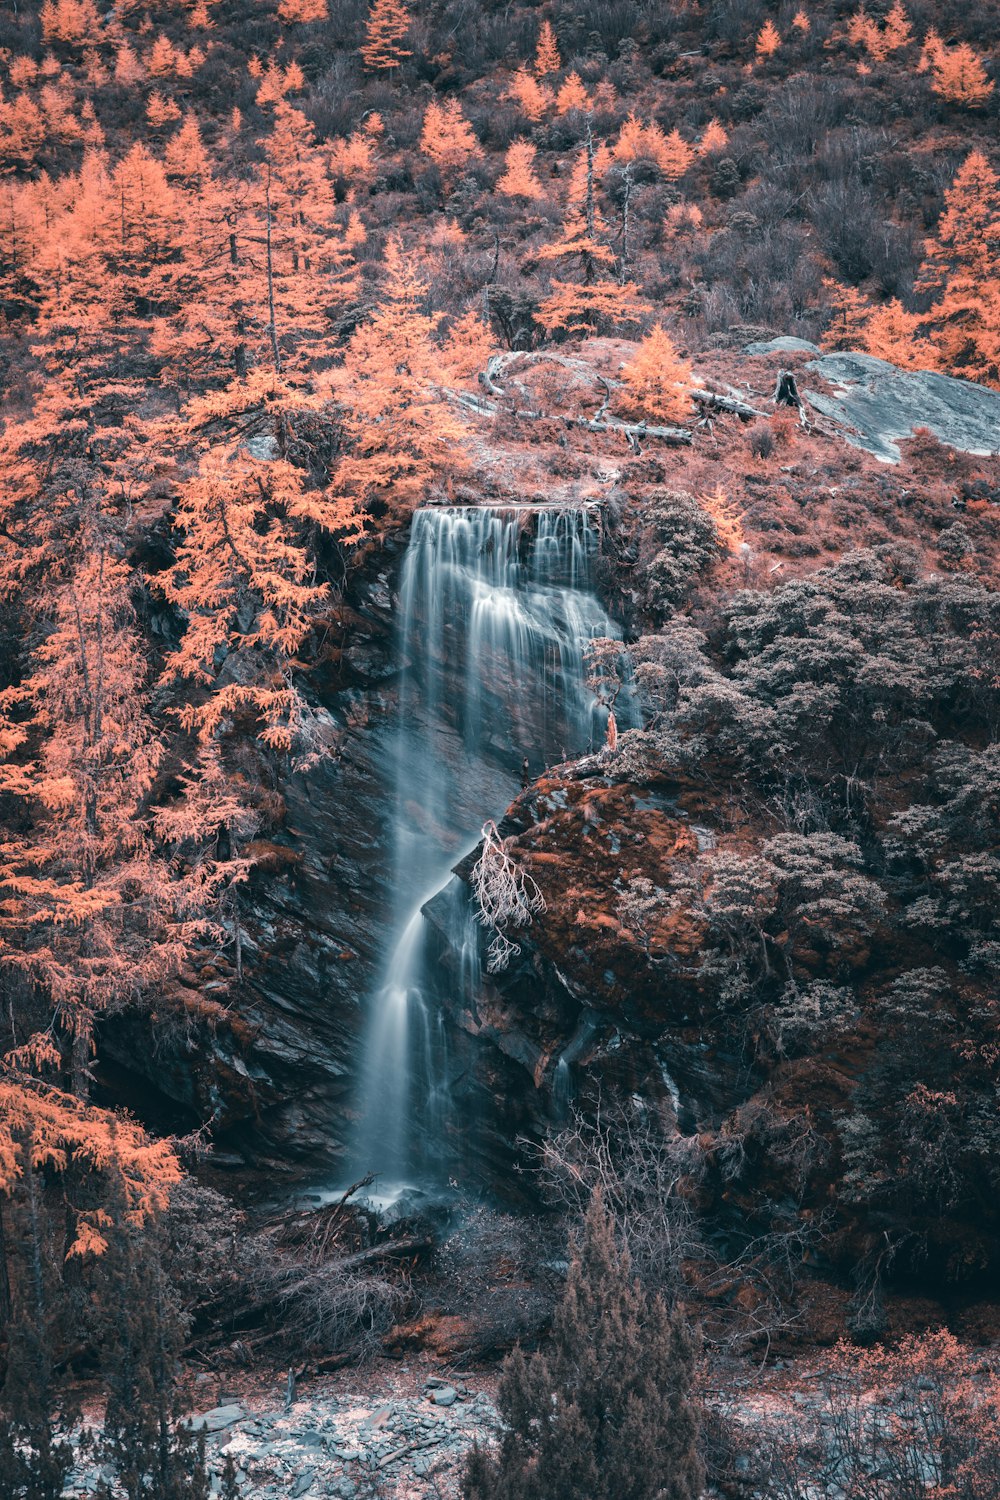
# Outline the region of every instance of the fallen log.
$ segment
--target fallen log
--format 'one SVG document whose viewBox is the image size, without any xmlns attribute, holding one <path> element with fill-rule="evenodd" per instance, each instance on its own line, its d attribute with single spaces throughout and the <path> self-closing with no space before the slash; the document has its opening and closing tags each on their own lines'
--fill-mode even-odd
<svg viewBox="0 0 1000 1500">
<path fill-rule="evenodd" d="M 690 391 L 691 399 L 699 405 L 737 415 L 744 421 L 759 417 L 766 417 L 766 413 L 737 398 L 726 396 L 698 388 Z"/>
<path fill-rule="evenodd" d="M 611 418 L 602 419 L 554 413 L 525 408 L 505 407 L 504 413 L 520 420 L 545 421 L 602 433 L 619 433 L 635 446 L 641 441 L 648 439 L 679 446 L 692 444 L 693 433 L 685 428 L 651 425 L 644 422 L 626 422 Z M 442 393 L 466 409 L 484 416 L 496 416 L 501 409 L 497 404 L 451 388 L 441 387 Z"/>
</svg>

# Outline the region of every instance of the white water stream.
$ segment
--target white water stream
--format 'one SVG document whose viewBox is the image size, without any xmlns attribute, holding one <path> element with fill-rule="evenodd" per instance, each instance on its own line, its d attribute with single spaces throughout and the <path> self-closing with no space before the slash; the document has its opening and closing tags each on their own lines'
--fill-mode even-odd
<svg viewBox="0 0 1000 1500">
<path fill-rule="evenodd" d="M 381 983 L 369 1002 L 360 1081 L 355 1165 L 378 1174 L 380 1199 L 433 1175 L 451 1119 L 446 1033 L 427 960 L 425 903 L 448 884 L 453 866 L 477 844 L 483 819 L 500 816 L 519 788 L 523 772 L 535 776 L 546 766 L 585 752 L 604 736 L 605 718 L 586 686 L 585 649 L 590 638 L 620 634 L 593 591 L 594 567 L 599 545 L 596 517 L 589 508 L 432 508 L 415 513 L 401 580 L 399 632 L 400 684 L 393 801 L 395 929 Z M 463 981 L 471 990 L 480 982 L 476 925 L 457 880 L 455 930 Z"/>
</svg>

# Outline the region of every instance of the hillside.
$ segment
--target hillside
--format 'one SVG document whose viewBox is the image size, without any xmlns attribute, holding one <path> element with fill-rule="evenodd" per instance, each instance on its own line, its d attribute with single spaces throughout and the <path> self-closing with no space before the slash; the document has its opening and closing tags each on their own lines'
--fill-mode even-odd
<svg viewBox="0 0 1000 1500">
<path fill-rule="evenodd" d="M 722 0 L 494 6 L 487 0 L 20 0 L 0 19 L 0 1494 L 13 1500 L 428 1496 L 486 1500 L 691 1500 L 718 1495 L 992 1498 L 1000 1455 L 997 968 L 1000 658 L 1000 170 L 995 8 L 987 3 Z"/>
</svg>

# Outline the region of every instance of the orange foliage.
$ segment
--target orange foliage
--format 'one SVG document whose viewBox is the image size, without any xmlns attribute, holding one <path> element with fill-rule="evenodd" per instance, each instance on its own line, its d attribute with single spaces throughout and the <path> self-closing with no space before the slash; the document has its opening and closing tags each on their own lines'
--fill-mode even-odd
<svg viewBox="0 0 1000 1500">
<path fill-rule="evenodd" d="M 366 39 L 360 50 L 363 63 L 370 71 L 393 71 L 399 68 L 402 62 L 412 55 L 412 51 L 402 45 L 408 36 L 412 22 L 408 9 L 402 0 L 374 0 L 366 25 Z"/>
<path fill-rule="evenodd" d="M 537 149 L 531 142 L 518 140 L 512 143 L 505 156 L 505 171 L 496 184 L 498 191 L 512 197 L 539 198 L 543 193 L 542 185 L 535 171 Z"/>
<path fill-rule="evenodd" d="M 679 355 L 673 342 L 659 322 L 643 339 L 632 356 L 624 365 L 621 373 L 624 386 L 623 405 L 628 411 L 667 423 L 686 420 L 692 409 L 690 395 L 692 376 L 690 363 Z"/>
<path fill-rule="evenodd" d="M 460 103 L 453 99 L 440 103 L 433 99 L 426 109 L 420 140 L 420 148 L 444 171 L 454 171 L 474 159 L 481 158 L 483 153 L 470 124 L 463 114 Z"/>
<path fill-rule="evenodd" d="M 55 1088 L 47 1087 L 10 1071 L 0 1079 L 0 1193 L 8 1197 L 26 1172 L 33 1171 L 106 1179 L 113 1174 L 124 1197 L 125 1224 L 135 1229 L 167 1207 L 171 1188 L 181 1181 L 182 1173 L 173 1147 L 166 1141 L 152 1142 L 141 1128 L 126 1117 L 90 1106 Z M 100 1209 L 74 1215 L 74 1235 L 66 1252 L 67 1258 L 102 1253 L 108 1246 L 102 1231 L 111 1221 Z"/>
<path fill-rule="evenodd" d="M 460 385 L 476 385 L 479 375 L 485 368 L 490 354 L 494 351 L 496 342 L 490 329 L 476 310 L 468 309 L 457 319 L 449 332 L 441 353 L 442 363 L 450 379 Z"/>
<path fill-rule="evenodd" d="M 554 98 L 550 89 L 539 84 L 533 74 L 526 68 L 521 68 L 514 75 L 505 96 L 519 104 L 528 119 L 535 121 L 539 120 L 553 104 Z"/>
<path fill-rule="evenodd" d="M 553 279 L 549 293 L 538 306 L 537 321 L 549 332 L 581 332 L 638 321 L 647 308 L 634 282 L 611 280 L 616 257 L 603 237 L 603 226 L 597 208 L 595 186 L 598 161 L 590 131 L 580 165 L 580 172 L 571 186 L 567 211 L 560 239 L 538 251 L 539 260 L 566 260 L 578 268 L 579 280 L 572 282 Z"/>
<path fill-rule="evenodd" d="M 589 107 L 590 101 L 579 75 L 575 71 L 570 73 L 557 92 L 555 101 L 557 112 L 562 115 L 574 110 L 585 110 Z"/>
<path fill-rule="evenodd" d="M 337 492 L 347 505 L 368 509 L 377 504 L 399 517 L 425 498 L 433 480 L 462 467 L 463 428 L 438 395 L 436 383 L 440 370 L 440 353 L 434 340 L 437 319 L 423 311 L 427 290 L 393 236 L 386 244 L 384 257 L 385 275 L 379 305 L 370 320 L 360 325 L 352 337 L 341 368 L 332 375 L 333 387 L 346 408 L 344 430 L 348 448 L 333 477 Z"/>
<path fill-rule="evenodd" d="M 279 0 L 278 15 L 285 24 L 308 24 L 325 20 L 328 15 L 328 0 Z"/>
<path fill-rule="evenodd" d="M 94 38 L 100 31 L 101 23 L 94 0 L 45 0 L 41 8 L 42 33 L 45 40 L 58 42 L 71 46 L 81 46 Z"/>
<path fill-rule="evenodd" d="M 933 305 L 922 321 L 929 327 L 949 369 L 970 379 L 1000 384 L 1000 284 L 996 272 L 998 248 L 1000 244 L 1000 180 L 983 153 L 977 150 L 969 154 L 944 197 L 944 207 L 934 239 L 928 241 L 919 286 L 934 297 Z"/>
<path fill-rule="evenodd" d="M 720 481 L 713 489 L 700 496 L 701 504 L 713 520 L 720 543 L 731 553 L 738 551 L 745 539 L 742 521 L 742 514 L 731 500 Z"/>
<path fill-rule="evenodd" d="M 755 46 L 756 57 L 760 60 L 765 60 L 773 55 L 780 49 L 781 43 L 780 34 L 772 19 L 768 18 L 757 35 Z"/>
<path fill-rule="evenodd" d="M 995 84 L 988 76 L 981 59 L 970 45 L 962 43 L 950 48 L 939 47 L 931 64 L 932 78 L 932 90 L 949 102 L 971 109 L 982 109 L 993 92 Z"/>
<path fill-rule="evenodd" d="M 562 64 L 557 43 L 552 24 L 547 20 L 543 20 L 540 27 L 534 62 L 534 69 L 537 76 L 541 77 L 560 71 Z"/>
<path fill-rule="evenodd" d="M 705 128 L 698 148 L 701 154 L 711 154 L 724 148 L 728 143 L 729 138 L 726 130 L 717 119 L 713 118 Z"/>
</svg>

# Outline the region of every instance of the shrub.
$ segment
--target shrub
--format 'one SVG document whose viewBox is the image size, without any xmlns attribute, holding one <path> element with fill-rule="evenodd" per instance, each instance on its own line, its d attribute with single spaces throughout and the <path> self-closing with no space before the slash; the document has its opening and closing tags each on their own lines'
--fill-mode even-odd
<svg viewBox="0 0 1000 1500">
<path fill-rule="evenodd" d="M 694 1344 L 677 1313 L 669 1313 L 660 1298 L 649 1299 L 633 1280 L 628 1252 L 620 1246 L 600 1196 L 594 1195 L 579 1241 L 574 1242 L 565 1295 L 555 1315 L 550 1347 L 526 1359 L 518 1349 L 505 1363 L 497 1402 L 505 1426 L 496 1452 L 474 1448 L 462 1486 L 466 1500 L 612 1500 L 698 1500 L 705 1476 L 698 1450 L 700 1411 L 692 1390 L 695 1368 Z"/>
</svg>

